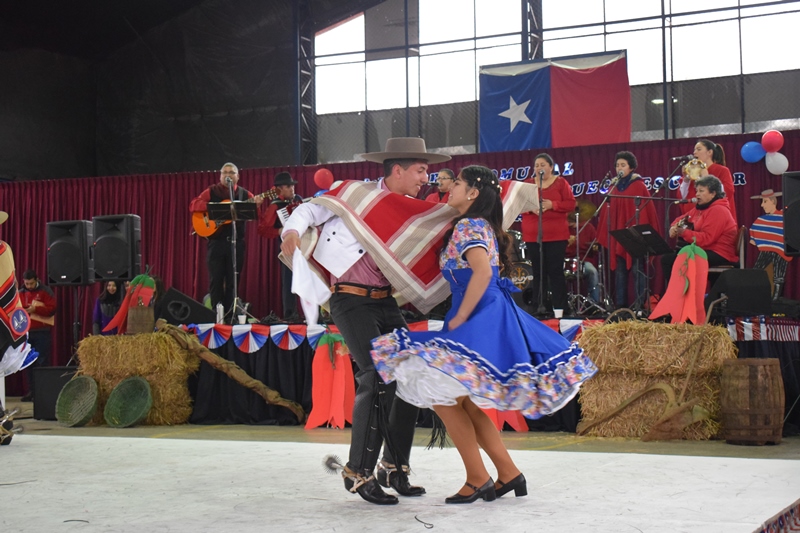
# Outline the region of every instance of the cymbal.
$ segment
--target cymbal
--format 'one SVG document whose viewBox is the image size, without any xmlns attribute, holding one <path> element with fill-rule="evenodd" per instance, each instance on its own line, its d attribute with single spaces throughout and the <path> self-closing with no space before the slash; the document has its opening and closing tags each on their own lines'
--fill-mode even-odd
<svg viewBox="0 0 800 533">
<path fill-rule="evenodd" d="M 577 201 L 577 210 L 582 221 L 585 221 L 592 217 L 597 210 L 597 206 L 589 200 L 582 199 Z"/>
</svg>

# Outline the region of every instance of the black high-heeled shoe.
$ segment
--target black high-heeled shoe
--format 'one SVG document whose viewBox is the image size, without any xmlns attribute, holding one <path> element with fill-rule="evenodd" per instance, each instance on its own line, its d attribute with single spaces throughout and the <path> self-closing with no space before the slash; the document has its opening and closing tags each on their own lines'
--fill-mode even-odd
<svg viewBox="0 0 800 533">
<path fill-rule="evenodd" d="M 506 483 L 499 480 L 497 482 L 500 486 L 495 488 L 496 496 L 500 497 L 514 489 L 516 497 L 527 496 L 527 489 L 526 480 L 523 474 L 521 473 L 510 481 Z"/>
<path fill-rule="evenodd" d="M 464 484 L 475 491 L 471 494 L 466 496 L 456 493 L 456 494 L 445 499 L 445 504 L 461 504 L 472 503 L 478 499 L 481 498 L 486 501 L 492 501 L 496 499 L 496 494 L 493 480 L 491 478 L 479 488 L 467 482 Z"/>
</svg>

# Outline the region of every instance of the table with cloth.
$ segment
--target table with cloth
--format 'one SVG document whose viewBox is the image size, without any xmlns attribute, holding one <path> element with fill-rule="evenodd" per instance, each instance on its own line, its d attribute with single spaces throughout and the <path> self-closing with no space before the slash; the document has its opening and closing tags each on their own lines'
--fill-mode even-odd
<svg viewBox="0 0 800 533">
<path fill-rule="evenodd" d="M 194 333 L 203 345 L 218 355 L 237 364 L 252 377 L 280 393 L 284 398 L 299 403 L 308 415 L 306 429 L 323 426 L 342 428 L 350 421 L 355 387 L 352 362 L 335 326 L 278 324 L 272 325 L 247 324 L 243 325 L 192 324 L 184 326 L 185 330 Z M 293 425 L 298 423 L 297 418 L 285 408 L 268 404 L 254 392 L 240 385 L 202 361 L 198 374 L 190 380 L 190 391 L 194 400 L 194 407 L 190 420 L 193 424 L 216 424 Z M 571 339 L 590 321 L 564 319 L 543 321 L 547 325 Z M 500 428 L 506 422 L 517 431 L 527 431 L 529 425 L 515 413 L 495 413 L 489 414 Z M 576 404 L 565 408 L 557 423 L 573 431 L 579 417 Z M 409 329 L 419 331 L 441 329 L 443 322 L 435 320 L 426 320 L 409 324 Z M 559 420 L 569 412 L 568 421 Z"/>
</svg>

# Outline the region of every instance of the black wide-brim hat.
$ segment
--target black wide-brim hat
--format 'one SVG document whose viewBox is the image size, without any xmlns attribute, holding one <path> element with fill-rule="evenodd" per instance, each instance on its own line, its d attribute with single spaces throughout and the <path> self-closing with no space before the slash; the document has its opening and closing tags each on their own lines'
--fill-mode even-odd
<svg viewBox="0 0 800 533">
<path fill-rule="evenodd" d="M 274 186 L 294 185 L 298 183 L 297 181 L 293 179 L 291 175 L 287 172 L 281 172 L 275 176 L 274 181 Z"/>
</svg>

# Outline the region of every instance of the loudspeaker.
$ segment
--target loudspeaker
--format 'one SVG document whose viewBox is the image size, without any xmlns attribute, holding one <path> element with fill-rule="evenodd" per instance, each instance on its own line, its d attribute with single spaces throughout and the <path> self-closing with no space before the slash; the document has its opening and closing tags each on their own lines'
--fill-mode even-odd
<svg viewBox="0 0 800 533">
<path fill-rule="evenodd" d="M 720 308 L 725 316 L 747 316 L 770 315 L 772 311 L 771 288 L 767 272 L 760 269 L 730 269 L 722 272 L 708 294 L 707 302 L 715 301 L 723 294 L 729 296 Z"/>
<path fill-rule="evenodd" d="M 68 381 L 69 382 L 77 371 L 76 367 L 36 367 L 32 369 L 35 386 L 33 402 L 33 415 L 36 420 L 56 420 L 56 405 L 59 394 Z"/>
<path fill-rule="evenodd" d="M 63 285 L 86 285 L 94 282 L 94 275 L 93 258 L 91 253 L 92 227 L 90 221 L 80 220 L 78 221 L 64 221 L 50 222 L 46 224 L 47 245 L 48 284 L 56 286 Z"/>
<path fill-rule="evenodd" d="M 99 216 L 92 218 L 94 240 L 94 269 L 95 279 L 99 281 L 112 280 L 130 280 L 141 273 L 141 221 L 139 215 L 121 215 Z"/>
<path fill-rule="evenodd" d="M 170 288 L 159 302 L 159 312 L 157 318 L 163 318 L 169 323 L 175 325 L 213 323 L 217 320 L 215 312 L 188 296 L 173 288 Z"/>
<path fill-rule="evenodd" d="M 782 177 L 783 195 L 784 240 L 786 255 L 795 256 L 800 256 L 800 172 L 785 172 Z"/>
</svg>

